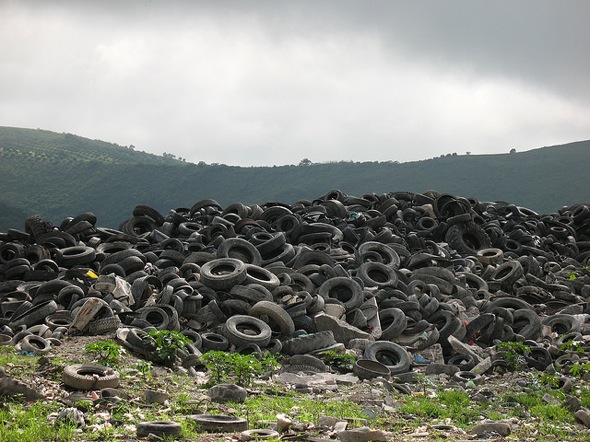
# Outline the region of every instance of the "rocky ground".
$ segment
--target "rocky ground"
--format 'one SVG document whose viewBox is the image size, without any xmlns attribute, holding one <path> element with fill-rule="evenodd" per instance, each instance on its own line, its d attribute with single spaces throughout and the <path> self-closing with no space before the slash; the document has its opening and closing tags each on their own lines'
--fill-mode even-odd
<svg viewBox="0 0 590 442">
<path fill-rule="evenodd" d="M 281 427 L 281 439 L 314 441 L 336 439 L 346 442 L 373 440 L 405 441 L 472 440 L 546 440 L 549 426 L 559 427 L 568 440 L 590 440 L 590 433 L 586 427 L 573 419 L 565 421 L 543 421 L 520 404 L 498 403 L 493 399 L 509 393 L 529 393 L 536 379 L 528 372 L 510 372 L 485 375 L 477 385 L 452 383 L 448 375 L 421 376 L 413 383 L 401 384 L 381 379 L 360 381 L 354 374 L 324 373 L 320 374 L 284 373 L 275 375 L 272 379 L 256 382 L 247 390 L 249 395 L 280 395 L 289 390 L 296 390 L 317 401 L 349 400 L 360 405 L 367 420 L 355 418 L 343 423 L 326 415 L 318 415 L 315 422 L 299 421 L 297 408 L 285 410 L 276 422 L 259 423 L 259 428 Z M 207 379 L 206 373 L 198 373 L 197 377 L 154 365 L 149 376 L 134 368 L 142 359 L 127 351 L 120 359 L 118 370 L 125 373 L 118 388 L 122 398 L 128 402 L 129 420 L 151 416 L 173 416 L 169 419 L 180 422 L 186 415 L 205 413 L 220 413 L 229 415 L 238 412 L 226 404 L 212 401 L 203 385 Z M 29 356 L 37 362 L 32 378 L 26 373 L 26 364 L 16 362 L 6 364 L 6 375 L 24 382 L 29 387 L 43 394 L 47 401 L 62 402 L 64 409 L 83 397 L 94 404 L 84 411 L 87 424 L 75 440 L 91 440 L 88 435 L 109 426 L 117 426 L 115 440 L 135 440 L 136 428 L 132 423 L 115 422 L 113 408 L 116 403 L 102 403 L 98 397 L 100 392 L 77 392 L 65 386 L 61 380 L 63 368 L 67 364 L 92 362 L 91 355 L 84 352 L 86 345 L 106 337 L 65 337 L 62 346 L 54 347 L 46 357 Z M 490 410 L 507 416 L 501 420 L 491 420 L 483 413 L 467 423 L 410 413 L 403 406 L 417 397 L 431 397 L 434 404 L 441 387 L 467 392 L 474 404 L 491 402 L 495 405 Z M 240 432 L 228 433 L 202 433 L 194 440 L 204 441 L 241 439 Z M 169 397 L 161 403 L 146 403 L 146 390 L 166 392 Z M 576 378 L 573 390 L 588 389 L 587 381 Z M 416 373 L 424 372 L 425 365 L 413 367 Z M 544 399 L 549 403 L 557 401 L 548 396 Z"/>
</svg>

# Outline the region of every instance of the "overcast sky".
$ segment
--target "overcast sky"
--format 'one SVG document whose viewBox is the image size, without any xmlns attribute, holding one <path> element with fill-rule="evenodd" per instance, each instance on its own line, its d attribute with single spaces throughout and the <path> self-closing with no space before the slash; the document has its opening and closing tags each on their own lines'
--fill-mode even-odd
<svg viewBox="0 0 590 442">
<path fill-rule="evenodd" d="M 341 161 L 408 161 L 426 159 L 452 152 L 477 154 L 500 153 L 590 139 L 590 0 L 517 0 L 350 1 L 344 0 L 162 1 L 132 0 L 118 1 L 0 0 L 0 125 L 47 129 L 116 143 L 158 154 L 168 152 L 192 162 L 221 163 L 241 166 L 298 164 L 303 157 L 315 162 Z"/>
</svg>

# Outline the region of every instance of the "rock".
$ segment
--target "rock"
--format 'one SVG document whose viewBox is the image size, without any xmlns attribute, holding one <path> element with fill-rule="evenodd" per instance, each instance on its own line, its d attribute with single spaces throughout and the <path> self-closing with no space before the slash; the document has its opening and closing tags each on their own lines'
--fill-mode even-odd
<svg viewBox="0 0 590 442">
<path fill-rule="evenodd" d="M 425 372 L 426 375 L 434 375 L 445 374 L 451 376 L 460 371 L 459 367 L 454 365 L 440 364 L 437 363 L 433 364 L 426 365 Z"/>
<path fill-rule="evenodd" d="M 207 393 L 212 401 L 219 403 L 232 402 L 237 402 L 239 403 L 244 402 L 247 396 L 247 391 L 243 388 L 237 385 L 233 384 L 219 384 L 210 388 Z"/>
<path fill-rule="evenodd" d="M 318 425 L 330 428 L 335 428 L 338 423 L 342 423 L 347 424 L 347 422 L 346 421 L 335 417 L 329 416 L 320 416 L 318 419 Z M 346 428 L 346 424 L 345 427 L 340 429 L 343 430 Z"/>
<path fill-rule="evenodd" d="M 581 408 L 581 404 L 580 399 L 574 396 L 567 396 L 565 400 L 563 401 L 562 406 L 572 412 L 575 412 Z"/>
<path fill-rule="evenodd" d="M 422 356 L 426 359 L 435 364 L 443 364 L 445 363 L 441 344 L 437 343 L 421 351 Z"/>
<path fill-rule="evenodd" d="M 333 331 L 335 341 L 347 345 L 351 339 L 369 339 L 371 335 L 351 325 L 344 321 L 324 313 L 319 313 L 314 319 L 318 331 Z"/>
<path fill-rule="evenodd" d="M 165 392 L 153 390 L 144 390 L 144 398 L 145 402 L 150 403 L 154 403 L 165 404 L 166 402 L 169 398 L 169 394 Z"/>
<path fill-rule="evenodd" d="M 27 400 L 36 400 L 45 399 L 45 396 L 37 391 L 29 387 L 23 383 L 7 376 L 3 367 L 0 367 L 0 395 L 8 395 L 10 396 L 19 394 L 23 394 Z"/>
<path fill-rule="evenodd" d="M 61 409 L 58 413 L 56 418 L 56 422 L 68 424 L 73 424 L 77 427 L 82 427 L 82 428 L 86 426 L 84 415 L 84 413 L 76 408 L 72 407 Z"/>
<path fill-rule="evenodd" d="M 488 357 L 480 361 L 475 367 L 473 367 L 470 371 L 471 373 L 476 374 L 483 374 L 488 371 L 491 367 L 492 365 L 492 358 Z"/>
<path fill-rule="evenodd" d="M 583 408 L 581 409 L 580 409 L 574 413 L 575 418 L 585 426 L 589 428 L 590 428 L 590 413 L 587 409 Z"/>
<path fill-rule="evenodd" d="M 387 432 L 379 430 L 374 430 L 367 427 L 362 427 L 360 428 L 352 429 L 338 432 L 337 435 L 338 439 L 343 442 L 357 442 L 380 441 L 386 441 L 392 436 Z"/>
<path fill-rule="evenodd" d="M 276 415 L 277 419 L 276 428 L 278 432 L 284 432 L 288 430 L 291 426 L 293 423 L 292 419 L 290 417 L 283 413 Z"/>
<path fill-rule="evenodd" d="M 509 423 L 497 421 L 485 421 L 473 427 L 471 431 L 472 434 L 489 433 L 496 433 L 501 436 L 505 437 L 511 434 L 511 427 Z"/>
<path fill-rule="evenodd" d="M 480 356 L 473 350 L 471 346 L 467 344 L 462 342 L 452 335 L 448 337 L 448 341 L 453 348 L 456 352 L 463 355 L 472 357 L 476 364 L 482 361 Z"/>
</svg>

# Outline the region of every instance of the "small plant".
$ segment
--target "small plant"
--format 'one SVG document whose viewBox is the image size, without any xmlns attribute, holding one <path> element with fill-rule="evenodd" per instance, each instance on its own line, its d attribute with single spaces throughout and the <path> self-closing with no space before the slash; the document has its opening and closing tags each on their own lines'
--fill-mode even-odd
<svg viewBox="0 0 590 442">
<path fill-rule="evenodd" d="M 145 377 L 151 377 L 151 375 L 152 363 L 146 360 L 142 359 L 143 360 L 140 360 L 132 367 L 140 373 Z"/>
<path fill-rule="evenodd" d="M 568 278 L 571 280 L 575 280 L 578 278 L 578 274 L 574 271 L 570 271 L 568 274 Z M 586 266 L 579 269 L 579 272 L 584 273 L 590 272 L 590 266 Z"/>
<path fill-rule="evenodd" d="M 537 377 L 538 381 L 545 385 L 547 385 L 551 387 L 556 388 L 559 386 L 559 380 L 560 376 L 559 375 L 555 373 L 550 373 L 544 372 Z"/>
<path fill-rule="evenodd" d="M 584 342 L 572 339 L 564 342 L 560 345 L 559 350 L 562 351 L 567 352 L 571 352 L 583 355 L 585 352 L 584 347 L 583 349 Z"/>
<path fill-rule="evenodd" d="M 581 377 L 588 373 L 590 373 L 590 363 L 585 363 L 575 362 L 575 363 L 571 365 L 568 372 L 574 376 Z"/>
<path fill-rule="evenodd" d="M 504 353 L 504 359 L 506 363 L 507 368 L 511 370 L 518 370 L 522 368 L 526 365 L 526 361 L 524 360 L 524 356 L 530 352 L 530 347 L 522 342 L 511 341 L 507 341 L 496 345 L 497 350 Z"/>
<path fill-rule="evenodd" d="M 178 331 L 166 330 L 151 330 L 144 338 L 150 344 L 155 345 L 154 355 L 154 360 L 156 363 L 168 366 L 172 366 L 176 361 L 177 357 L 176 353 L 187 344 L 191 343 L 190 339 Z"/>
<path fill-rule="evenodd" d="M 103 341 L 99 341 L 86 345 L 85 352 L 94 355 L 98 363 L 106 366 L 115 367 L 118 363 L 118 359 L 124 351 L 120 345 L 111 340 L 105 340 Z"/>
<path fill-rule="evenodd" d="M 209 351 L 202 356 L 201 359 L 210 374 L 209 384 L 214 385 L 232 379 L 239 385 L 250 386 L 254 378 L 276 370 L 280 364 L 272 353 L 267 353 L 261 357 L 254 354 L 250 354 L 228 353 L 220 351 Z"/>
<path fill-rule="evenodd" d="M 352 371 L 355 362 L 357 358 L 353 355 L 346 353 L 337 352 L 333 350 L 327 350 L 317 355 L 318 357 L 324 361 L 328 365 L 335 370 L 340 373 L 348 373 Z"/>
</svg>

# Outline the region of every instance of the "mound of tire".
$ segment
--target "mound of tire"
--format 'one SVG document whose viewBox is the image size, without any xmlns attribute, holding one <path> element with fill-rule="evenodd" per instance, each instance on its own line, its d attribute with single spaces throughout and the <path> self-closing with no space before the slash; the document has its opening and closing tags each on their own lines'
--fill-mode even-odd
<svg viewBox="0 0 590 442">
<path fill-rule="evenodd" d="M 147 205 L 138 205 L 118 229 L 98 227 L 96 216 L 89 212 L 65 219 L 58 227 L 36 216 L 25 220 L 24 229 L 11 229 L 0 236 L 0 342 L 43 355 L 66 334 L 116 335 L 131 349 L 148 358 L 153 350 L 142 337 L 150 328 L 180 331 L 193 340 L 184 353 L 186 367 L 197 361 L 199 353 L 210 350 L 279 352 L 293 356 L 337 348 L 362 349 L 363 357 L 386 365 L 393 375 L 411 371 L 418 353 L 440 345 L 445 365 L 457 366 L 464 373 L 486 356 L 472 350 L 491 348 L 502 342 L 521 341 L 532 348 L 526 356 L 528 367 L 543 370 L 553 364 L 567 364 L 568 356 L 558 345 L 575 340 L 586 350 L 590 307 L 590 205 L 578 204 L 545 216 L 507 202 L 486 202 L 433 192 L 419 193 L 399 192 L 351 196 L 335 190 L 315 200 L 256 205 L 232 204 L 224 208 L 212 199 L 162 214 Z M 494 357 L 495 366 L 501 366 L 501 352 Z"/>
</svg>

